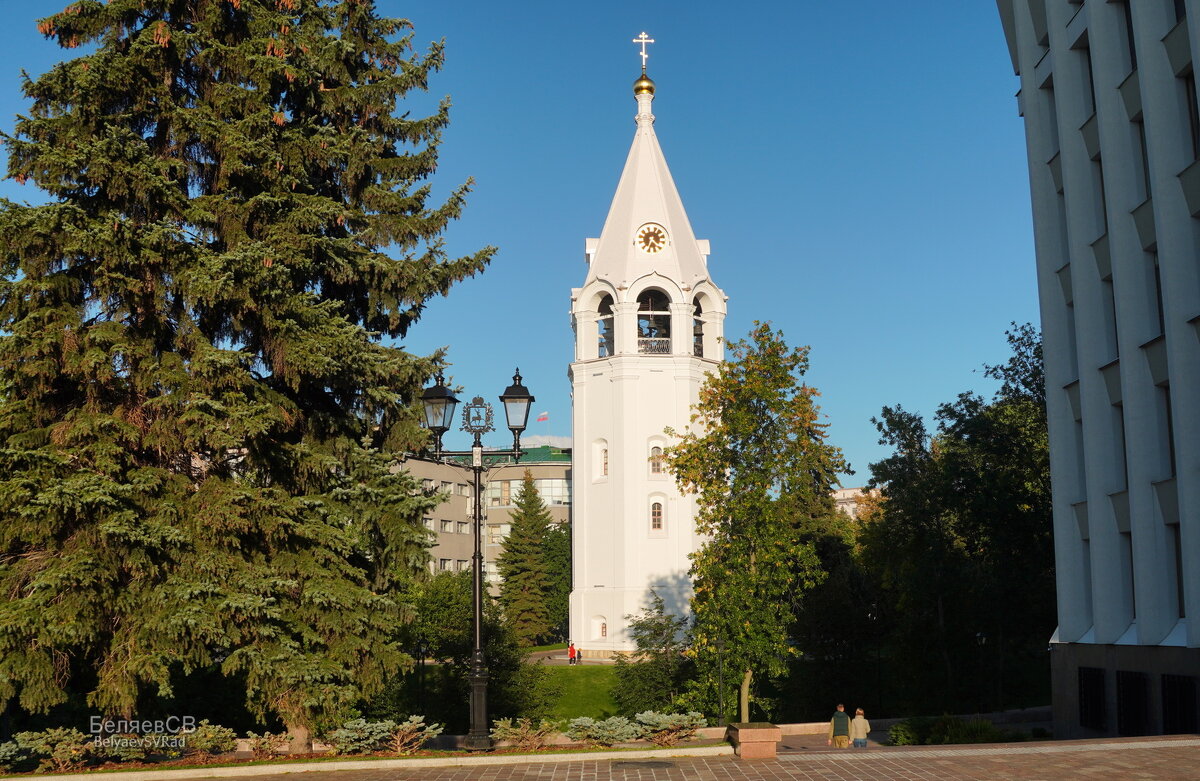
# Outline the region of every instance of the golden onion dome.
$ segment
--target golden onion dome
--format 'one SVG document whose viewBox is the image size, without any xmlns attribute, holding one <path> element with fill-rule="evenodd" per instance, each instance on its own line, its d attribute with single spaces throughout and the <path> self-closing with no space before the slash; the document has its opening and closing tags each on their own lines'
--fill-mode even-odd
<svg viewBox="0 0 1200 781">
<path fill-rule="evenodd" d="M 655 91 L 655 83 L 643 72 L 641 76 L 636 80 L 633 86 L 635 96 L 643 94 L 648 94 L 653 95 Z"/>
</svg>

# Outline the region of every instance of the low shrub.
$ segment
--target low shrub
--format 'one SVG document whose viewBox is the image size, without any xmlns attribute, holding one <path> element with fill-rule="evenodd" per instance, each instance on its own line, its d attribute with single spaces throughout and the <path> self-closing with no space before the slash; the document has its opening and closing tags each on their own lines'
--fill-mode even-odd
<svg viewBox="0 0 1200 781">
<path fill-rule="evenodd" d="M 0 742 L 0 771 L 5 772 L 17 772 L 20 766 L 28 757 L 24 749 L 16 741 Z"/>
<path fill-rule="evenodd" d="M 493 740 L 511 742 L 520 749 L 526 751 L 535 751 L 545 747 L 550 739 L 558 730 L 558 723 L 542 720 L 536 726 L 530 718 L 522 718 L 515 721 L 509 718 L 496 720 L 490 733 Z"/>
<path fill-rule="evenodd" d="M 895 746 L 914 745 L 923 745 L 928 743 L 931 730 L 935 720 L 929 717 L 912 717 L 895 723 L 889 731 L 889 745 Z"/>
<path fill-rule="evenodd" d="M 390 750 L 397 755 L 409 755 L 422 747 L 425 743 L 441 734 L 444 726 L 440 724 L 424 724 L 424 716 L 413 715 L 395 727 L 388 742 Z"/>
<path fill-rule="evenodd" d="M 189 733 L 151 733 L 144 736 L 144 752 L 147 759 L 158 758 L 177 759 L 185 755 Z M 236 749 L 236 737 L 234 743 L 231 751 Z M 235 735 L 231 729 L 230 735 Z"/>
<path fill-rule="evenodd" d="M 572 719 L 565 734 L 573 740 L 582 741 L 593 746 L 609 746 L 638 739 L 642 735 L 643 727 L 622 716 L 614 716 L 603 720 L 597 720 L 587 717 Z"/>
<path fill-rule="evenodd" d="M 926 717 L 913 717 L 897 723 L 889 731 L 889 744 L 894 746 L 909 745 L 934 745 L 1009 742 L 1025 740 L 1026 736 L 1022 733 L 1001 730 L 986 719 L 965 720 L 954 716 L 944 715 L 936 718 Z"/>
<path fill-rule="evenodd" d="M 212 724 L 206 719 L 199 722 L 194 730 L 184 735 L 185 753 L 207 759 L 236 751 L 237 745 L 236 734 L 234 730 L 218 725 Z"/>
<path fill-rule="evenodd" d="M 706 726 L 706 721 L 700 713 L 694 711 L 683 714 L 676 713 L 664 714 L 651 711 L 646 711 L 635 715 L 635 719 L 641 723 L 643 735 L 656 745 L 666 747 L 694 737 L 699 728 Z"/>
<path fill-rule="evenodd" d="M 967 721 L 951 717 L 943 717 L 935 727 L 930 739 L 930 743 L 955 744 L 989 743 L 1002 741 L 1003 734 L 989 721 L 981 719 Z"/>
<path fill-rule="evenodd" d="M 370 721 L 360 718 L 345 722 L 341 727 L 329 734 L 328 739 L 333 745 L 335 754 L 366 754 L 383 750 L 396 730 L 397 724 L 393 720 Z"/>
<path fill-rule="evenodd" d="M 152 752 L 152 747 L 156 736 L 144 736 L 132 733 L 118 733 L 110 734 L 106 733 L 101 736 L 102 743 L 93 741 L 91 748 L 93 753 L 100 759 L 119 763 L 126 762 L 138 762 L 145 761 Z"/>
<path fill-rule="evenodd" d="M 328 735 L 327 739 L 333 745 L 335 754 L 366 754 L 383 751 L 388 751 L 400 755 L 407 755 L 416 751 L 427 741 L 440 735 L 444 729 L 442 724 L 426 724 L 424 716 L 413 715 L 399 724 L 392 720 L 370 721 L 360 718 L 349 721 Z"/>
<path fill-rule="evenodd" d="M 57 772 L 65 772 L 82 769 L 95 754 L 92 738 L 73 728 L 53 728 L 40 732 L 22 732 L 15 736 L 18 747 L 40 761 L 39 770 L 53 770 Z"/>
<path fill-rule="evenodd" d="M 246 732 L 249 740 L 249 747 L 255 759 L 269 759 L 275 757 L 289 742 L 290 738 L 286 733 L 276 734 L 265 732 L 261 735 L 251 732 Z"/>
</svg>

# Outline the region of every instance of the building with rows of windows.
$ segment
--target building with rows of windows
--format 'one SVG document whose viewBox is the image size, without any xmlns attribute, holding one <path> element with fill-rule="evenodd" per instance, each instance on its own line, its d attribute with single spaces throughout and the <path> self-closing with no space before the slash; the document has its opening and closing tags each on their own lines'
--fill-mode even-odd
<svg viewBox="0 0 1200 781">
<path fill-rule="evenodd" d="M 582 287 L 572 290 L 571 313 L 576 342 L 575 358 L 569 368 L 573 397 L 574 498 L 573 587 L 570 605 L 570 634 L 585 654 L 602 656 L 633 649 L 624 618 L 648 606 L 651 590 L 661 596 L 669 613 L 687 614 L 691 590 L 688 555 L 699 547 L 693 497 L 681 495 L 662 462 L 666 428 L 685 429 L 705 376 L 722 360 L 722 333 L 726 296 L 712 281 L 707 270 L 708 241 L 696 239 L 657 140 L 651 110 L 655 84 L 644 75 L 635 84 L 636 134 L 599 239 L 585 239 L 586 278 Z"/>
<path fill-rule="evenodd" d="M 1056 737 L 1193 732 L 1197 731 L 1197 682 L 1200 678 L 1200 221 L 1200 115 L 1194 67 L 1200 60 L 1200 2 L 1177 0 L 997 0 L 1019 86 L 1018 107 L 1025 121 L 1044 345 L 1051 460 L 1059 623 L 1050 644 Z"/>
<path fill-rule="evenodd" d="M 501 546 L 510 529 L 510 513 L 528 468 L 535 481 L 535 486 L 556 523 L 571 523 L 571 449 L 542 446 L 529 448 L 519 463 L 503 462 L 492 466 L 487 473 L 483 499 L 484 517 L 483 553 L 486 578 L 494 593 L 499 584 L 495 561 L 501 551 Z M 471 473 L 462 467 L 410 457 L 403 466 L 426 490 L 443 493 L 447 498 L 424 518 L 425 528 L 433 534 L 430 566 L 433 571 L 469 571 L 473 547 L 473 488 Z"/>
</svg>

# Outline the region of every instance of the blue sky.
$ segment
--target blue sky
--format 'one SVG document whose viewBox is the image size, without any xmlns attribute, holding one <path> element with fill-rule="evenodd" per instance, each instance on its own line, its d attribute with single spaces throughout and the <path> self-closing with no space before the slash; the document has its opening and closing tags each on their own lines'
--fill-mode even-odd
<svg viewBox="0 0 1200 781">
<path fill-rule="evenodd" d="M 570 398 L 566 370 L 573 353 L 568 294 L 584 280 L 583 239 L 598 236 L 634 132 L 632 85 L 641 65 L 633 37 L 644 30 L 653 38 L 648 71 L 657 83 L 656 130 L 697 236 L 711 240 L 710 272 L 729 297 L 726 336 L 743 337 L 756 319 L 772 321 L 793 345 L 811 345 L 809 382 L 819 388 L 832 442 L 842 448 L 856 472 L 845 485 L 865 483 L 869 463 L 887 455 L 869 419 L 894 403 L 927 415 L 965 389 L 992 390 L 978 368 L 1005 360 L 1008 322 L 1038 321 L 1024 136 L 1013 95 L 1017 88 L 994 3 L 957 0 L 887 0 L 712 3 L 702 2 L 403 2 L 379 0 L 380 12 L 412 19 L 418 45 L 445 38 L 448 60 L 427 94 L 409 102 L 415 115 L 449 94 L 454 104 L 435 186 L 442 193 L 471 176 L 477 181 L 464 216 L 446 235 L 449 251 L 465 253 L 489 243 L 501 249 L 488 271 L 433 302 L 404 345 L 421 353 L 449 344 L 453 378 L 470 395 L 498 396 L 518 364 L 549 423 L 530 423 L 530 435 L 570 436 Z M 20 92 L 19 70 L 41 73 L 64 54 L 36 32 L 34 20 L 67 4 L 53 0 L 2 0 L 5 23 L 0 29 L 0 130 L 9 131 L 26 104 Z M 0 197 L 37 200 L 37 192 L 5 180 Z"/>
</svg>

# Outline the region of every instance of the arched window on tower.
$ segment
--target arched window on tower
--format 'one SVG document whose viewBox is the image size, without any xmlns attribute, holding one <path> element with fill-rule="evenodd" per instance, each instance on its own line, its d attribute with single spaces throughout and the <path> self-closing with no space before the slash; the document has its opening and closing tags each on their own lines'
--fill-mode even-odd
<svg viewBox="0 0 1200 781">
<path fill-rule="evenodd" d="M 612 307 L 613 301 L 611 296 L 605 295 L 601 301 L 598 308 L 597 330 L 598 336 L 598 357 L 611 357 L 614 353 L 614 316 Z"/>
<path fill-rule="evenodd" d="M 651 506 L 651 510 L 650 527 L 652 531 L 660 531 L 664 529 L 663 510 L 663 506 L 661 502 L 654 502 Z"/>
<path fill-rule="evenodd" d="M 650 462 L 650 470 L 651 474 L 661 474 L 663 470 L 663 453 L 662 448 L 658 446 L 651 447 Z"/>
<path fill-rule="evenodd" d="M 669 354 L 671 350 L 671 319 L 668 296 L 661 291 L 652 289 L 644 292 L 638 297 L 638 352 L 645 354 Z"/>
<path fill-rule="evenodd" d="M 696 357 L 703 357 L 704 353 L 703 347 L 704 341 L 704 336 L 701 304 L 698 297 L 695 301 L 695 305 L 693 321 L 693 352 Z"/>
</svg>

